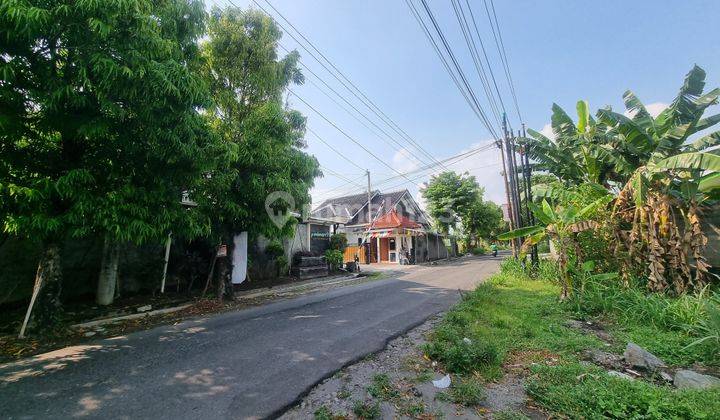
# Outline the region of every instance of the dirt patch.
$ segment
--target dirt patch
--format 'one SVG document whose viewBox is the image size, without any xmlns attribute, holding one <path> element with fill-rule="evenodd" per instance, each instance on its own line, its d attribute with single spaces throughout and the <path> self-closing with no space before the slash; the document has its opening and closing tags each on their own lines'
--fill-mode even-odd
<svg viewBox="0 0 720 420">
<path fill-rule="evenodd" d="M 568 320 L 566 324 L 568 327 L 579 330 L 587 334 L 595 335 L 599 339 L 604 342 L 606 346 L 610 346 L 615 343 L 615 339 L 611 334 L 606 331 L 602 323 L 595 321 Z"/>
<path fill-rule="evenodd" d="M 446 397 L 448 390 L 437 389 L 431 381 L 441 379 L 445 374 L 438 365 L 425 357 L 419 346 L 427 341 L 427 336 L 442 318 L 438 315 L 412 330 L 405 335 L 389 342 L 385 349 L 338 372 L 332 377 L 315 386 L 299 404 L 282 415 L 281 419 L 306 419 L 316 417 L 320 418 L 348 419 L 360 417 L 355 413 L 363 413 L 362 409 L 374 410 L 382 419 L 401 418 L 432 419 L 439 418 L 486 419 L 501 413 L 511 418 L 546 418 L 540 412 L 529 407 L 522 376 L 510 373 L 497 383 L 484 384 L 484 399 L 480 405 L 469 407 L 454 404 Z M 451 374 L 451 381 L 457 378 Z"/>
</svg>

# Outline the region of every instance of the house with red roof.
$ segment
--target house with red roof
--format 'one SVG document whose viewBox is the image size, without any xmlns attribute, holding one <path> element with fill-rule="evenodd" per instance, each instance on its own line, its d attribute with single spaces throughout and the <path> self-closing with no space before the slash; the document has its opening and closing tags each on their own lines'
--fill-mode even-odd
<svg viewBox="0 0 720 420">
<path fill-rule="evenodd" d="M 348 239 L 348 246 L 357 250 L 364 258 L 364 263 L 397 263 L 404 264 L 429 261 L 448 257 L 451 252 L 448 250 L 449 238 L 444 237 L 433 230 L 428 217 L 406 189 L 384 193 L 379 191 L 371 192 L 369 202 L 367 192 L 325 200 L 311 212 L 311 216 L 325 220 L 332 220 L 335 224 L 334 231 L 345 233 Z"/>
</svg>

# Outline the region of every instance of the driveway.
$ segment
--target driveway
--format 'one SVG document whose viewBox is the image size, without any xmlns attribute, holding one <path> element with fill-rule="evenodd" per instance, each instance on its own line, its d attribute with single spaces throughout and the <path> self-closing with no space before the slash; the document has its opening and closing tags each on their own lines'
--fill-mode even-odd
<svg viewBox="0 0 720 420">
<path fill-rule="evenodd" d="M 186 321 L 173 325 L 67 348 L 0 366 L 0 418 L 66 418 L 70 417 L 178 419 L 182 418 L 235 419 L 275 417 L 291 406 L 315 384 L 344 366 L 384 347 L 386 342 L 452 305 L 458 298 L 458 289 L 469 290 L 497 270 L 500 257 L 461 258 L 438 266 L 418 267 L 394 273 L 392 278 L 328 291 L 254 308 Z"/>
</svg>

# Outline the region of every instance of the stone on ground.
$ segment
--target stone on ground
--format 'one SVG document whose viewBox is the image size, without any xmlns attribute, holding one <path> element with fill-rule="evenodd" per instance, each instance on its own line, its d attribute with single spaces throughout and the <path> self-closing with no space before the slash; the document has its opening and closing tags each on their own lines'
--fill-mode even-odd
<svg viewBox="0 0 720 420">
<path fill-rule="evenodd" d="M 678 389 L 704 389 L 712 387 L 720 387 L 720 379 L 713 376 L 700 374 L 691 370 L 679 370 L 675 375 L 673 383 Z"/>
<path fill-rule="evenodd" d="M 625 362 L 633 366 L 653 371 L 666 366 L 663 361 L 651 353 L 636 344 L 630 342 L 627 346 L 624 354 Z"/>
</svg>

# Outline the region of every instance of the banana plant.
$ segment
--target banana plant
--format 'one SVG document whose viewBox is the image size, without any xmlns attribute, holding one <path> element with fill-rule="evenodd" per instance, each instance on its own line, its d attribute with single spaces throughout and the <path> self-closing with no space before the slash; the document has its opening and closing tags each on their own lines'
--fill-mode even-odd
<svg viewBox="0 0 720 420">
<path fill-rule="evenodd" d="M 553 140 L 533 129 L 527 130 L 531 137 L 520 140 L 519 144 L 524 147 L 528 154 L 535 162 L 535 169 L 549 172 L 566 184 L 575 184 L 586 182 L 601 184 L 606 184 L 613 162 L 609 155 L 609 150 L 606 146 L 608 128 L 603 122 L 598 122 L 591 116 L 587 102 L 582 100 L 577 102 L 576 107 L 578 118 L 576 123 L 558 104 L 553 104 L 552 108 L 551 125 L 554 136 Z"/>
<path fill-rule="evenodd" d="M 616 154 L 636 165 L 619 193 L 613 209 L 613 220 L 617 221 L 616 229 L 617 245 L 623 248 L 626 278 L 630 267 L 644 264 L 645 268 L 640 274 L 647 275 L 649 290 L 664 291 L 671 287 L 679 294 L 693 288 L 700 289 L 707 283 L 708 267 L 703 253 L 707 241 L 700 224 L 699 209 L 705 202 L 720 199 L 720 158 L 717 147 L 720 143 L 720 130 L 702 135 L 720 121 L 720 114 L 704 117 L 705 112 L 710 106 L 718 103 L 720 89 L 714 89 L 704 94 L 705 72 L 696 65 L 687 75 L 678 95 L 669 107 L 653 118 L 639 99 L 628 90 L 623 97 L 630 117 L 607 110 L 598 110 L 598 118 L 609 127 Z M 700 139 L 692 140 L 693 135 L 700 135 Z"/>
<path fill-rule="evenodd" d="M 526 238 L 521 248 L 522 257 L 532 246 L 547 238 L 553 241 L 556 247 L 558 255 L 557 262 L 561 277 L 561 300 L 565 300 L 572 294 L 572 281 L 568 264 L 571 251 L 576 248 L 575 234 L 598 227 L 598 223 L 590 217 L 594 211 L 602 206 L 607 205 L 610 200 L 611 196 L 605 196 L 582 208 L 572 205 L 552 207 L 544 198 L 540 206 L 530 202 L 531 210 L 540 224 L 521 228 L 499 235 L 498 240 L 510 240 L 522 237 Z"/>
</svg>

